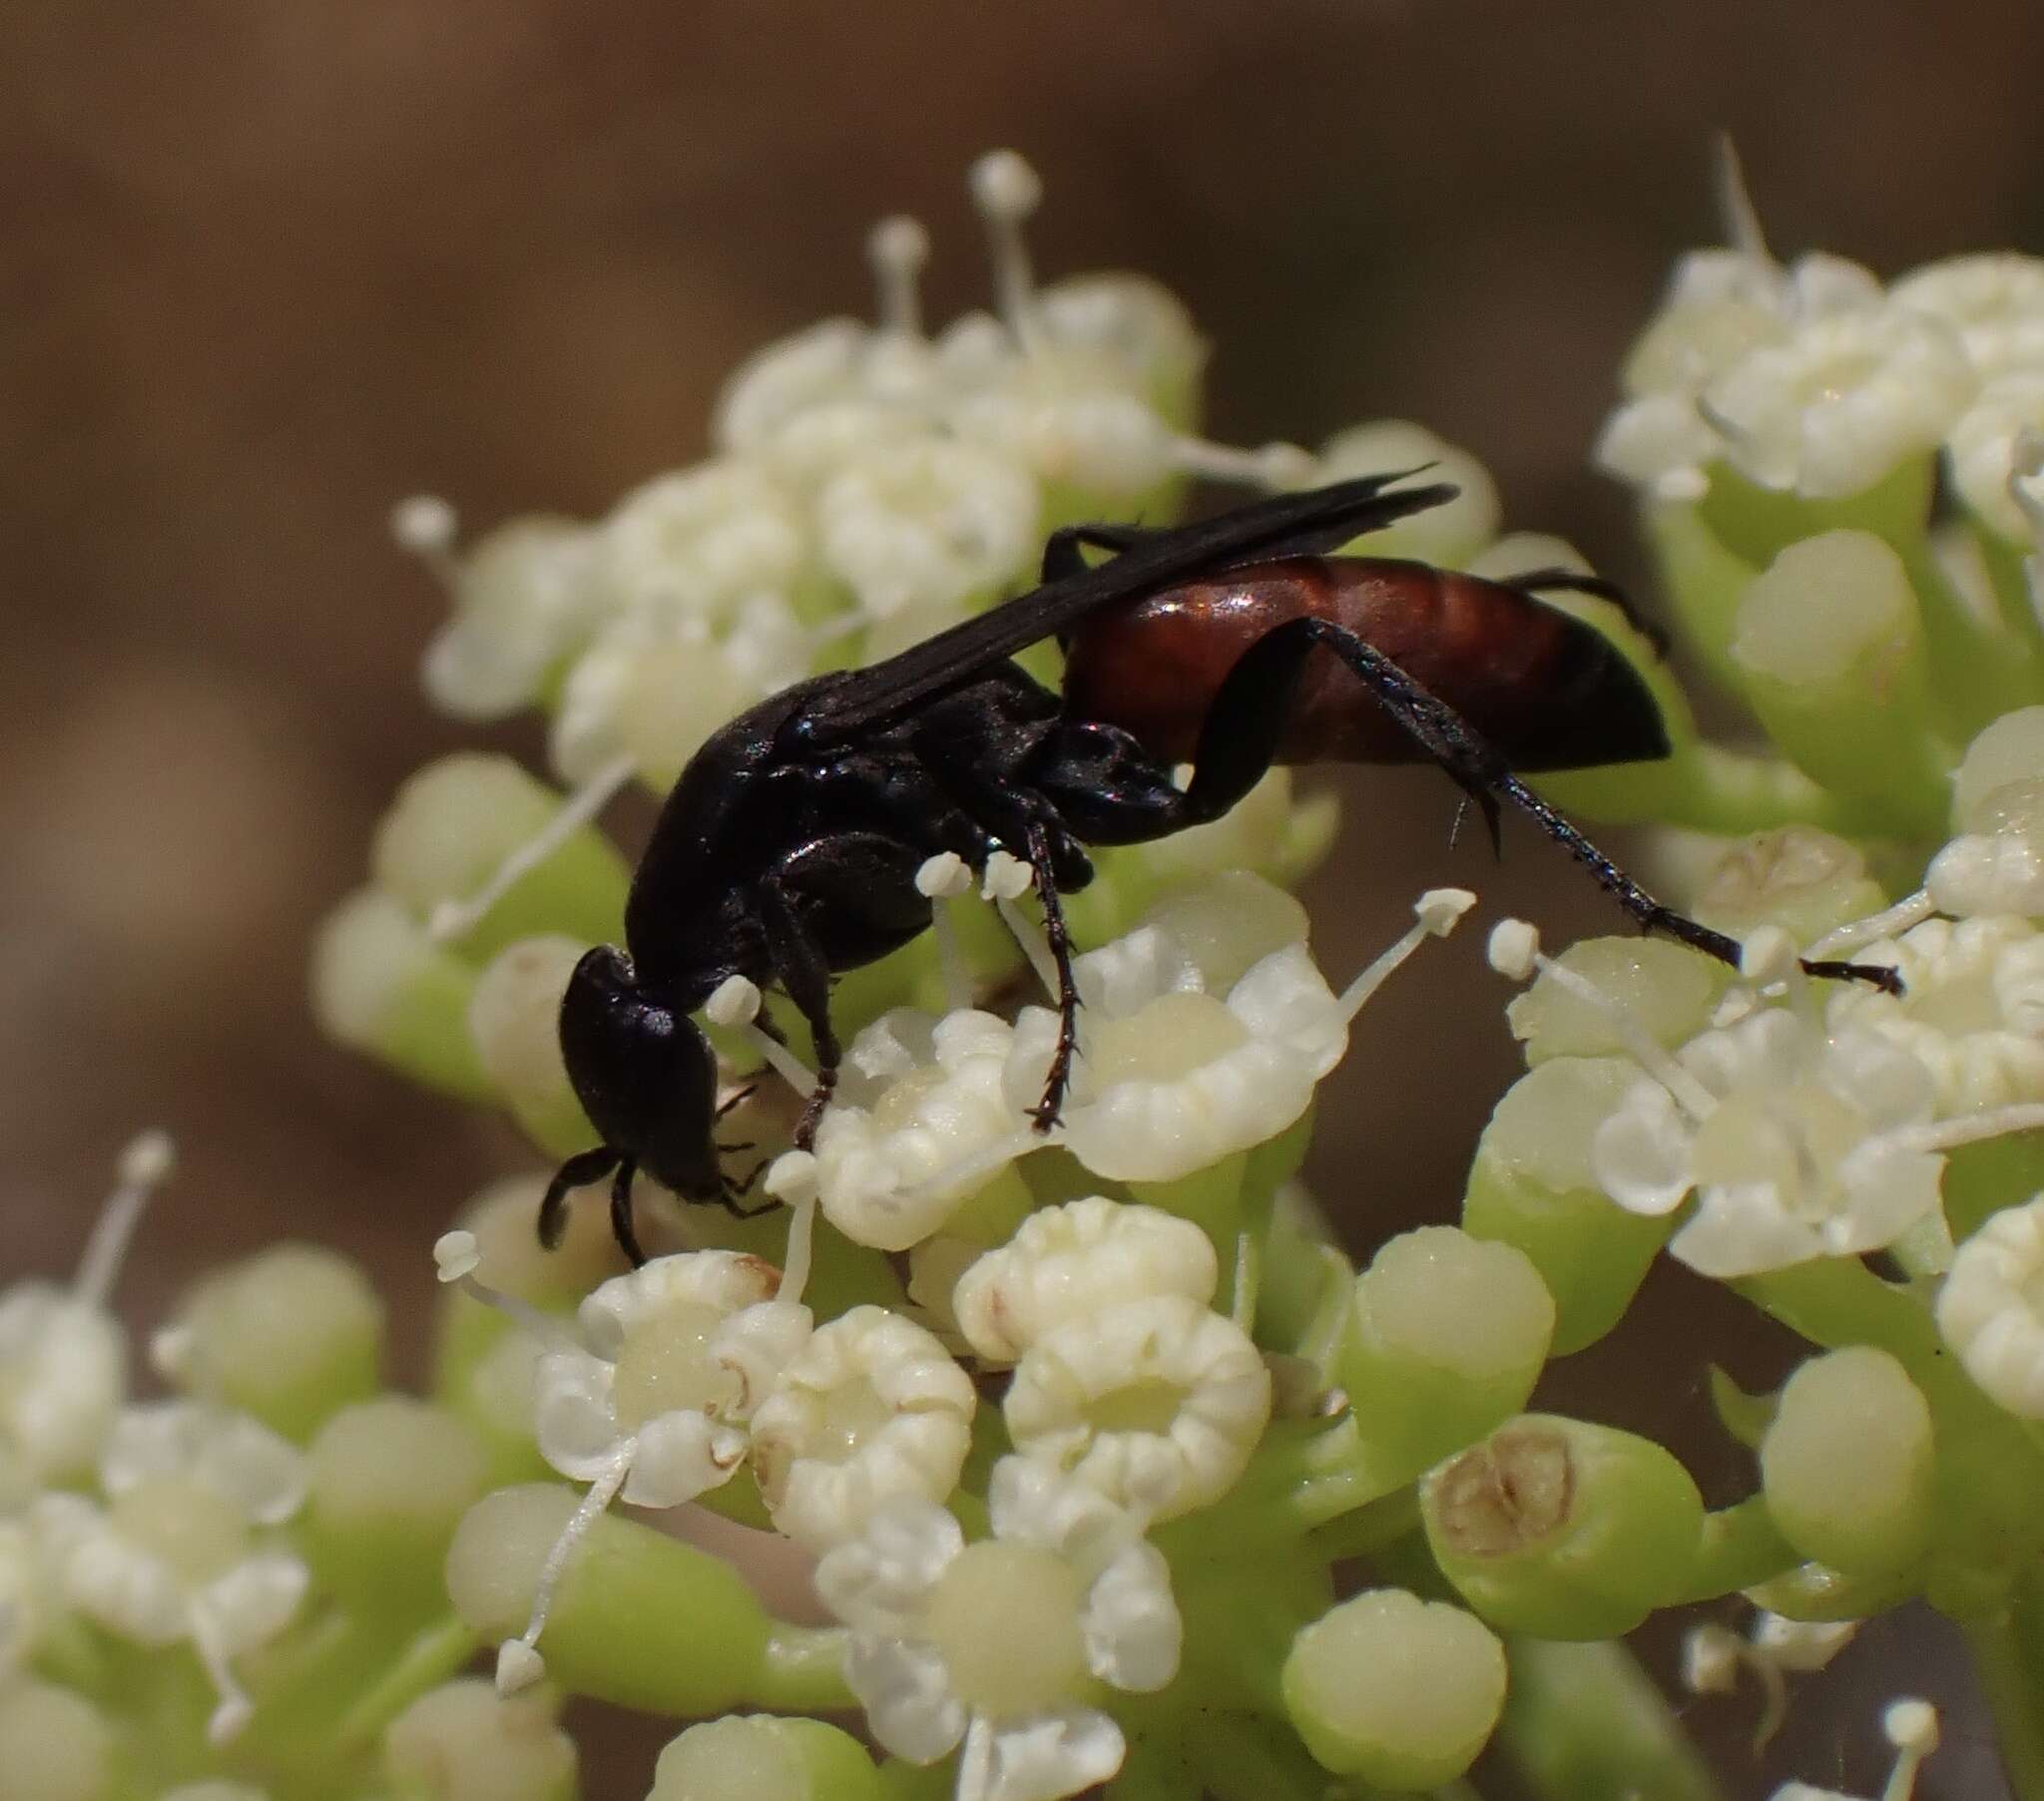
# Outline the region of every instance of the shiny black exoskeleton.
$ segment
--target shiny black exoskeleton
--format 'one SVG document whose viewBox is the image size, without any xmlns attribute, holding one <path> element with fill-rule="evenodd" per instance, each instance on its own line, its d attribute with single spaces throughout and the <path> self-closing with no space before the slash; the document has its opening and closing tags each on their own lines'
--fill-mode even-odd
<svg viewBox="0 0 2044 1801">
<path fill-rule="evenodd" d="M 888 954 L 929 927 L 932 906 L 915 881 L 927 858 L 951 851 L 976 871 L 1001 847 L 1030 864 L 1060 982 L 1061 1033 L 1034 1121 L 1054 1125 L 1075 1047 L 1075 996 L 1059 895 L 1091 880 L 1085 847 L 1150 841 L 1227 813 L 1276 761 L 1432 759 L 1480 808 L 1495 840 L 1501 799 L 1526 811 L 1612 892 L 1635 920 L 1736 964 L 1737 943 L 1661 906 L 1519 781 L 1513 772 L 1660 758 L 1669 748 L 1650 690 L 1601 634 L 1533 598 L 1548 588 L 1609 589 L 1559 570 L 1497 584 L 1393 560 L 1328 558 L 1338 545 L 1453 497 L 1444 484 L 1398 489 L 1389 475 L 1259 501 L 1207 522 L 1172 529 L 1076 528 L 1052 536 L 1039 587 L 870 668 L 822 675 L 766 698 L 726 725 L 694 756 L 665 804 L 634 881 L 626 913 L 626 949 L 592 949 L 574 971 L 559 1017 L 565 1066 L 603 1144 L 562 1164 L 542 1204 L 541 1237 L 557 1241 L 569 1189 L 611 1174 L 613 1230 L 637 1263 L 630 1186 L 640 1168 L 687 1198 L 737 1203 L 715 1145 L 716 1061 L 691 1015 L 732 975 L 783 989 L 813 1031 L 819 1079 L 796 1135 L 805 1144 L 833 1086 L 841 1054 L 828 1011 L 830 977 Z M 1044 688 L 1009 658 L 1054 636 L 1068 651 L 1065 693 Z M 1181 790 L 1172 766 L 1189 755 L 1195 774 Z M 1085 546 L 1117 553 L 1089 566 Z"/>
</svg>

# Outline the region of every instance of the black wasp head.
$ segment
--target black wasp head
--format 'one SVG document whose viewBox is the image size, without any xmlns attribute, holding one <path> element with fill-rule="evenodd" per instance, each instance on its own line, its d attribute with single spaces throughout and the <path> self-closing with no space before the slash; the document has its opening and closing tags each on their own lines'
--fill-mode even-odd
<svg viewBox="0 0 2044 1801">
<path fill-rule="evenodd" d="M 715 1198 L 724 1190 L 712 1130 L 716 1105 L 717 1071 L 713 1050 L 692 1020 L 649 997 L 636 984 L 631 960 L 620 950 L 605 945 L 586 952 L 572 974 L 559 1012 L 559 1034 L 565 1064 L 576 1094 L 608 1149 L 683 1196 L 694 1199 Z"/>
</svg>

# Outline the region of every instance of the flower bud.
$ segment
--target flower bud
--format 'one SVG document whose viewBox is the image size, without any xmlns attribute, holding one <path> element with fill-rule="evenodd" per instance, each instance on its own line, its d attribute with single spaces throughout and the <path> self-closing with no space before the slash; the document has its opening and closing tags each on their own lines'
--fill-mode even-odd
<svg viewBox="0 0 2044 1801">
<path fill-rule="evenodd" d="M 1503 1629 L 1562 1639 L 1610 1638 L 1631 1630 L 1679 1590 L 1696 1557 L 1705 1517 L 1701 1497 L 1682 1465 L 1660 1446 L 1630 1433 L 1551 1415 L 1526 1415 L 1428 1475 L 1421 1491 L 1424 1531 L 1442 1572 L 1479 1615 Z"/>
<path fill-rule="evenodd" d="M 1614 1055 L 1631 1049 L 1617 1022 L 1622 1013 L 1664 1048 L 1676 1047 L 1704 1029 L 1726 976 L 1722 965 L 1685 946 L 1645 937 L 1601 937 L 1577 941 L 1553 961 L 1607 996 L 1610 1006 L 1596 1006 L 1573 985 L 1545 970 L 1506 1008 L 1507 1019 L 1531 1066 L 1556 1057 L 1584 1058 Z"/>
<path fill-rule="evenodd" d="M 1616 1326 L 1672 1228 L 1673 1220 L 1627 1212 L 1613 1204 L 1594 1179 L 1589 1153 L 1596 1130 L 1638 1079 L 1638 1067 L 1627 1058 L 1559 1057 L 1541 1064 L 1505 1093 L 1479 1140 L 1464 1199 L 1462 1227 L 1476 1238 L 1501 1240 L 1521 1250 L 1537 1269 L 1556 1309 L 1552 1353 L 1563 1356 L 1596 1341 Z"/>
<path fill-rule="evenodd" d="M 577 1791 L 577 1755 L 573 1741 L 557 1725 L 547 1699 L 535 1694 L 501 1698 L 484 1679 L 466 1677 L 426 1692 L 385 1728 L 383 1761 L 394 1795 L 405 1801 L 572 1801 Z"/>
<path fill-rule="evenodd" d="M 547 1670 L 570 1691 L 646 1711 L 698 1716 L 726 1709 L 746 1699 L 766 1649 L 768 1621 L 752 1589 L 730 1564 L 646 1527 L 607 1515 L 592 1522 L 560 1575 L 539 1646 Z M 458 1615 L 482 1636 L 507 1639 L 526 1628 L 543 1568 L 578 1504 L 575 1492 L 559 1485 L 532 1484 L 496 1491 L 471 1509 L 457 1530 L 446 1559 L 446 1585 Z"/>
<path fill-rule="evenodd" d="M 338 1043 L 371 1056 L 418 1082 L 465 1100 L 483 1100 L 490 1086 L 466 1029 L 466 1013 L 476 980 L 473 967 L 432 942 L 425 928 L 400 902 L 374 889 L 363 889 L 346 899 L 327 916 L 317 931 L 310 965 L 310 1006 L 319 1027 Z"/>
<path fill-rule="evenodd" d="M 498 718 L 538 699 L 547 677 L 587 633 L 602 601 L 594 581 L 593 534 L 577 522 L 543 516 L 514 520 L 481 538 L 454 563 L 441 564 L 455 521 L 416 500 L 405 503 L 396 522 L 406 544 L 446 569 L 457 611 L 428 649 L 421 671 L 429 697 L 444 711 L 464 719 Z"/>
<path fill-rule="evenodd" d="M 1850 1346 L 1806 1361 L 1784 1387 L 1774 1420 L 1760 1448 L 1767 1507 L 1786 1537 L 1801 1555 L 1848 1573 L 1900 1571 L 1925 1551 L 1931 1528 L 1934 1470 L 1933 1430 L 1928 1406 L 1900 1364 L 1889 1353 L 1866 1346 Z"/>
<path fill-rule="evenodd" d="M 282 1243 L 206 1278 L 194 1288 L 157 1346 L 159 1359 L 186 1391 L 244 1409 L 281 1435 L 302 1445 L 337 1409 L 378 1392 L 384 1306 L 363 1272 L 351 1260 L 316 1245 Z"/>
<path fill-rule="evenodd" d="M 1446 1602 L 1427 1602 L 1402 1589 L 1377 1589 L 1353 1596 L 1298 1632 L 1282 1668 L 1284 1709 L 1316 1760 L 1331 1771 L 1396 1791 L 1428 1789 L 1451 1782 L 1470 1766 L 1496 1726 L 1506 1690 L 1506 1660 L 1499 1640 L 1472 1615 Z"/>
<path fill-rule="evenodd" d="M 1452 1226 L 1431 1226 L 1404 1233 L 1386 1243 L 1355 1283 L 1352 1324 L 1335 1369 L 1365 1441 L 1391 1464 L 1414 1474 L 1483 1435 L 1520 1411 L 1543 1368 L 1555 1320 L 1555 1306 L 1531 1260 L 1510 1244 L 1480 1240 Z"/>
<path fill-rule="evenodd" d="M 30 1679 L 0 1693 L 0 1746 L 6 1746 L 6 1778 L 9 1801 L 97 1801 L 113 1792 L 114 1732 L 90 1701 L 68 1689 Z"/>
<path fill-rule="evenodd" d="M 1995 802 L 1996 791 L 2012 784 L 2035 781 L 2044 769 L 2044 704 L 2008 711 L 1973 737 L 1953 777 L 1951 825 L 1960 832 L 1988 832 L 2000 822 Z"/>
<path fill-rule="evenodd" d="M 470 999 L 466 1023 L 477 1054 L 495 1090 L 527 1135 L 550 1154 L 562 1156 L 589 1145 L 595 1137 L 568 1077 L 560 1046 L 559 1017 L 562 997 L 575 966 L 587 948 L 583 941 L 557 934 L 518 939 L 504 948 L 485 968 Z"/>
<path fill-rule="evenodd" d="M 371 861 L 377 885 L 427 922 L 442 903 L 460 903 L 491 880 L 508 858 L 552 823 L 564 798 L 505 756 L 461 751 L 424 766 L 403 784 L 377 830 Z M 595 827 L 582 825 L 519 877 L 457 941 L 465 955 L 483 960 L 517 937 L 548 931 L 563 932 L 587 942 L 618 942 L 630 871 L 622 856 Z"/>
<path fill-rule="evenodd" d="M 1322 446 L 1320 479 L 1331 482 L 1347 476 L 1426 466 L 1429 478 L 1450 482 L 1459 491 L 1453 501 L 1409 516 L 1358 541 L 1361 555 L 1411 558 L 1458 568 L 1496 537 L 1501 508 L 1494 480 L 1473 454 L 1445 442 L 1423 426 L 1404 420 L 1384 419 L 1355 425 L 1334 435 Z"/>
<path fill-rule="evenodd" d="M 814 1719 L 755 1714 L 705 1721 L 689 1728 L 661 1751 L 648 1801 L 879 1801 L 887 1792 L 869 1754 L 855 1739 L 838 1728 Z"/>
<path fill-rule="evenodd" d="M 342 1410 L 327 1421 L 308 1449 L 309 1484 L 300 1542 L 309 1563 L 326 1582 L 345 1597 L 400 1608 L 437 1604 L 444 1554 L 461 1517 L 482 1495 L 486 1482 L 486 1453 L 475 1432 L 439 1406 L 391 1394 Z"/>
<path fill-rule="evenodd" d="M 1810 777 L 1841 796 L 1880 804 L 1884 814 L 1921 831 L 1935 830 L 1943 814 L 1942 766 L 1927 731 L 1927 669 L 1916 597 L 1899 557 L 1866 531 L 1833 531 L 1789 545 L 1751 586 L 1739 607 L 1731 655 L 1743 675 L 1743 688 L 1771 735 Z"/>
</svg>

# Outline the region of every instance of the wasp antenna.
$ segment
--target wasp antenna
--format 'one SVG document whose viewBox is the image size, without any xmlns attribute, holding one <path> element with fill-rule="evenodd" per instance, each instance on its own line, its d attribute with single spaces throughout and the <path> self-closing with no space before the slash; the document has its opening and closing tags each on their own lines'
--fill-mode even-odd
<svg viewBox="0 0 2044 1801">
<path fill-rule="evenodd" d="M 1742 163 L 1729 131 L 1720 131 L 1714 145 L 1714 186 L 1721 224 L 1730 247 L 1744 256 L 1772 269 L 1776 264 L 1745 179 Z"/>
<path fill-rule="evenodd" d="M 459 522 L 454 506 L 439 495 L 419 494 L 402 499 L 391 508 L 388 521 L 391 538 L 400 549 L 418 559 L 451 587 L 455 577 L 455 551 Z"/>
<path fill-rule="evenodd" d="M 973 163 L 969 180 L 974 202 L 988 232 L 995 295 L 999 313 L 1018 343 L 1027 349 L 1033 328 L 1034 281 L 1023 226 L 1042 201 L 1042 183 L 1034 170 L 1019 154 L 1009 149 L 990 152 Z"/>
<path fill-rule="evenodd" d="M 883 333 L 912 338 L 922 337 L 919 279 L 930 253 L 930 239 L 924 226 L 913 217 L 897 215 L 879 221 L 868 235 L 867 252 L 875 280 L 878 325 Z"/>
</svg>

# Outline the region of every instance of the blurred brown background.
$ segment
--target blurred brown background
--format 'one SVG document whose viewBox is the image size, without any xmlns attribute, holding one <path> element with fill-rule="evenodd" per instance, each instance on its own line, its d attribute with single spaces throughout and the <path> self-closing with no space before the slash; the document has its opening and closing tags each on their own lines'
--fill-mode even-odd
<svg viewBox="0 0 2044 1801">
<path fill-rule="evenodd" d="M 1706 152 L 1716 128 L 1734 131 L 1777 247 L 1823 243 L 1890 271 L 1956 248 L 2044 244 L 2044 9 L 2017 1 L 1657 6 L 1614 0 L 988 5 L 307 0 L 285 6 L 11 0 L 0 29 L 0 1278 L 69 1267 L 117 1146 L 146 1122 L 176 1128 L 185 1172 L 149 1228 L 127 1297 L 147 1315 L 203 1264 L 285 1233 L 317 1236 L 377 1260 L 415 1318 L 427 1302 L 426 1246 L 456 1200 L 522 1154 L 504 1130 L 421 1097 L 319 1042 L 303 1011 L 303 945 L 321 910 L 362 875 L 369 828 L 399 778 L 462 736 L 426 711 L 413 673 L 439 598 L 385 540 L 388 502 L 421 486 L 447 492 L 473 526 L 531 507 L 595 514 L 648 473 L 695 459 L 718 378 L 747 348 L 828 312 L 865 308 L 862 231 L 882 212 L 916 211 L 937 233 L 933 316 L 982 298 L 978 235 L 961 188 L 972 155 L 1008 143 L 1036 161 L 1049 193 L 1033 237 L 1046 272 L 1133 265 L 1166 279 L 1214 339 L 1210 419 L 1221 437 L 1307 439 L 1361 416 L 1409 414 L 1478 451 L 1501 478 L 1509 525 L 1568 533 L 1618 574 L 1636 570 L 1623 498 L 1584 464 L 1622 353 L 1680 247 L 1712 238 Z M 1364 1018 L 1315 1153 L 1316 1180 L 1359 1244 L 1452 1208 L 1469 1143 L 1514 1063 L 1476 930 L 1406 974 Z M 1450 857 L 1446 784 L 1406 773 L 1351 780 L 1343 851 L 1309 893 L 1329 971 L 1347 972 L 1397 926 L 1417 888 L 1452 878 L 1566 936 L 1617 920 L 1523 832 L 1494 871 L 1473 835 Z M 1563 1398 L 1682 1438 L 1714 1500 L 1738 1491 L 1740 1462 L 1696 1426 L 1698 1346 L 1759 1382 L 1782 1357 L 1729 1313 L 1658 1277 L 1624 1358 L 1671 1340 L 1659 1386 L 1567 1375 Z M 1878 1651 L 1855 1651 L 1785 1754 L 1809 1779 L 1873 1778 L 1851 1741 L 1896 1678 Z M 1932 1793 L 1980 1797 L 1993 1787 L 1964 1742 L 1933 1765 Z M 1937 1647 L 1914 1655 L 1912 1685 L 1945 1679 Z"/>
</svg>

